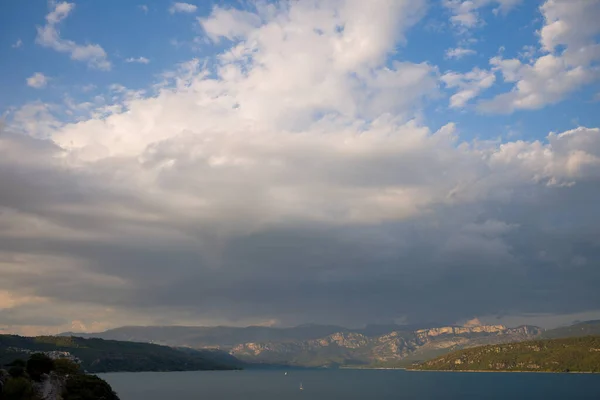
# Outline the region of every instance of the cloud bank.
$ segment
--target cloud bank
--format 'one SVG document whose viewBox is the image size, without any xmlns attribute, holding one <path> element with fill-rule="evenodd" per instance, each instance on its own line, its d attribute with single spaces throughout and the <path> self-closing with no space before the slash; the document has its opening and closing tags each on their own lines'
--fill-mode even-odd
<svg viewBox="0 0 600 400">
<path fill-rule="evenodd" d="M 198 22 L 210 40 L 228 45 L 211 64 L 192 60 L 167 73 L 151 95 L 114 87 L 120 100 L 110 108 L 96 109 L 78 123 L 60 123 L 51 119 L 50 110 L 39 103 L 1 129 L 0 146 L 0 321 L 7 330 L 26 332 L 72 328 L 94 330 L 122 324 L 225 324 L 326 322 L 352 325 L 395 320 L 452 322 L 473 316 L 574 313 L 600 309 L 598 260 L 600 255 L 600 210 L 592 199 L 600 199 L 600 128 L 584 127 L 552 134 L 540 141 L 472 142 L 461 139 L 460 129 L 451 121 L 436 129 L 429 127 L 422 110 L 429 98 L 439 95 L 440 82 L 459 91 L 451 99 L 452 106 L 461 107 L 494 80 L 487 71 L 475 70 L 468 74 L 441 74 L 434 65 L 404 61 L 387 62 L 389 54 L 406 41 L 406 33 L 425 14 L 426 1 L 379 0 L 367 3 L 360 1 L 304 2 L 258 5 L 255 11 L 217 8 Z M 47 21 L 51 27 L 71 11 L 57 6 Z"/>
</svg>

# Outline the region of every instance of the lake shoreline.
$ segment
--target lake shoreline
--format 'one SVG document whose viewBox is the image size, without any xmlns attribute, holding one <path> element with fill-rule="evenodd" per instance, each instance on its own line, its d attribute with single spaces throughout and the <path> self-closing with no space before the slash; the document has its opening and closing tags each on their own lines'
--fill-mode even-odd
<svg viewBox="0 0 600 400">
<path fill-rule="evenodd" d="M 517 370 L 513 371 L 493 370 L 429 370 L 413 369 L 405 367 L 342 367 L 344 368 L 339 368 L 340 370 L 344 369 L 351 370 L 402 370 L 410 372 L 438 372 L 471 373 L 522 373 L 555 374 L 600 374 L 600 372 L 584 371 L 571 371 L 567 372 L 559 371 L 537 371 Z"/>
<path fill-rule="evenodd" d="M 513 371 L 491 370 L 429 370 L 411 369 L 405 368 L 404 370 L 411 372 L 439 372 L 462 373 L 526 373 L 549 374 L 600 374 L 600 372 L 584 371 L 571 371 L 567 372 L 559 371 L 531 371 L 521 370 Z"/>
<path fill-rule="evenodd" d="M 404 367 L 340 367 L 339 370 L 406 370 L 406 368 Z"/>
</svg>

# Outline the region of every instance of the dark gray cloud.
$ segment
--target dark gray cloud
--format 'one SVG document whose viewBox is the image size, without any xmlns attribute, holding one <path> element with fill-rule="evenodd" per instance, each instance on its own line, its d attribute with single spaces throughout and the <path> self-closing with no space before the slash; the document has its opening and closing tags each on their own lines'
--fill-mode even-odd
<svg viewBox="0 0 600 400">
<path fill-rule="evenodd" d="M 77 123 L 60 123 L 50 116 L 51 106 L 37 103 L 21 109 L 0 135 L 0 327 L 72 325 L 83 330 L 127 324 L 296 323 L 317 322 L 356 325 L 394 320 L 451 322 L 475 316 L 517 316 L 527 314 L 572 314 L 600 310 L 600 207 L 600 129 L 582 127 L 536 141 L 462 142 L 452 121 L 435 132 L 429 129 L 420 106 L 438 92 L 439 72 L 436 66 L 406 62 L 386 64 L 386 58 L 424 9 L 424 1 L 381 0 L 378 7 L 369 7 L 369 14 L 378 24 L 364 24 L 362 2 L 335 3 L 338 9 L 316 8 L 302 2 L 280 10 L 265 25 L 240 32 L 238 47 L 225 51 L 209 70 L 193 59 L 167 74 L 153 98 L 120 88 L 113 107 L 98 109 Z M 281 21 L 323 31 L 321 35 L 300 34 L 304 29 L 279 30 Z M 355 28 L 337 32 L 335 27 L 344 23 Z M 216 9 L 208 22 L 228 12 Z M 357 37 L 372 45 L 354 46 Z M 225 33 L 209 31 L 213 39 Z"/>
<path fill-rule="evenodd" d="M 90 175 L 88 170 L 63 169 L 50 160 L 44 169 L 11 159 L 11 164 L 3 163 L 0 184 L 5 188 L 16 187 L 12 194 L 0 196 L 5 224 L 15 217 L 24 229 L 28 219 L 17 219 L 20 214 L 48 223 L 47 230 L 42 223 L 20 234 L 10 229 L 1 230 L 0 253 L 33 256 L 42 263 L 22 263 L 22 269 L 2 270 L 4 290 L 16 288 L 60 304 L 93 304 L 145 315 L 162 314 L 153 320 L 172 324 L 184 319 L 244 321 L 273 319 L 285 325 L 309 321 L 350 325 L 395 320 L 452 322 L 475 315 L 512 315 L 524 313 L 573 313 L 600 308 L 600 269 L 595 261 L 600 257 L 599 211 L 589 199 L 600 198 L 600 180 L 586 177 L 572 186 L 552 187 L 538 183 L 518 184 L 509 188 L 514 192 L 509 199 L 492 196 L 472 202 L 431 205 L 427 212 L 403 219 L 372 223 L 322 221 L 284 222 L 249 231 L 242 226 L 249 221 L 241 217 L 239 230 L 219 233 L 218 221 L 198 219 L 190 214 L 187 221 L 162 215 L 163 225 L 128 214 L 122 217 L 110 206 L 128 200 L 112 186 L 98 198 L 107 182 L 102 179 L 86 181 L 87 192 L 77 183 Z M 3 325 L 57 325 L 77 316 L 35 315 L 25 306 L 4 310 L 0 315 Z M 37 159 L 50 158 L 57 149 L 43 141 L 26 139 L 27 146 L 42 150 Z M 142 192 L 124 209 L 153 210 Z M 73 213 L 70 208 L 90 207 L 82 214 Z M 131 236 L 127 230 L 134 225 L 141 236 Z M 23 138 L 4 134 L 4 143 Z M 172 320 L 162 313 L 177 309 Z"/>
</svg>

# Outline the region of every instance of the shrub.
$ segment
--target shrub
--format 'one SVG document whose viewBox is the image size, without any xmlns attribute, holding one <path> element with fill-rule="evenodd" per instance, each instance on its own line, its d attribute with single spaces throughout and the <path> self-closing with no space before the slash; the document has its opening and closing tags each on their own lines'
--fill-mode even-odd
<svg viewBox="0 0 600 400">
<path fill-rule="evenodd" d="M 11 378 L 5 383 L 2 394 L 2 398 L 6 400 L 37 400 L 37 397 L 33 388 L 33 385 L 31 381 L 24 377 L 17 378 Z"/>
<path fill-rule="evenodd" d="M 105 400 L 120 400 L 107 382 L 96 376 L 92 375 L 73 375 L 67 379 L 63 396 L 63 400 L 96 400 L 100 399 Z"/>
</svg>

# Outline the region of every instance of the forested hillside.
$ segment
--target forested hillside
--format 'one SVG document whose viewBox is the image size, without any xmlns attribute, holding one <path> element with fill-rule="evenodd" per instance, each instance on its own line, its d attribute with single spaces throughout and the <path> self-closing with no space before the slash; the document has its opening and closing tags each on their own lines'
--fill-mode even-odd
<svg viewBox="0 0 600 400">
<path fill-rule="evenodd" d="M 230 369 L 240 367 L 241 363 L 234 357 L 224 352 L 209 350 L 178 349 L 147 343 L 126 342 L 98 339 L 87 339 L 76 337 L 58 337 L 52 336 L 24 337 L 13 335 L 0 335 L 0 366 L 19 358 L 26 359 L 32 354 L 38 352 L 66 352 L 60 356 L 79 360 L 83 368 L 90 372 L 133 371 L 168 371 Z"/>
<path fill-rule="evenodd" d="M 411 367 L 410 369 L 421 370 L 468 371 L 498 371 L 563 372 L 600 372 L 600 336 L 583 337 L 541 340 L 483 346 L 457 351 Z"/>
</svg>

